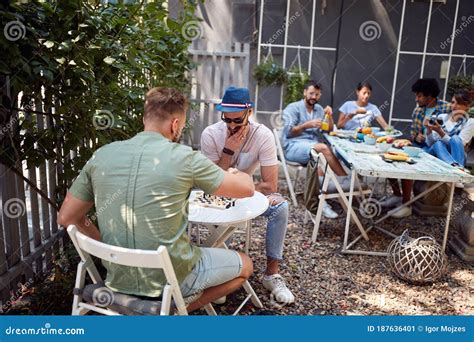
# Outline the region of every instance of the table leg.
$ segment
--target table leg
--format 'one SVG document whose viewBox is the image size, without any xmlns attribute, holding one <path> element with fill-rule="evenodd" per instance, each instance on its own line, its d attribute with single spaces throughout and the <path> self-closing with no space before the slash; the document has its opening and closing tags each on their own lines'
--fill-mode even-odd
<svg viewBox="0 0 474 342">
<path fill-rule="evenodd" d="M 349 192 L 349 199 L 347 204 L 346 204 L 348 208 L 347 212 L 345 230 L 344 237 L 343 246 L 342 250 L 345 251 L 348 243 L 349 233 L 349 229 L 351 221 L 351 217 L 352 205 L 354 186 L 355 180 L 356 175 L 355 170 L 352 170 L 351 175 L 351 180 Z"/>
<path fill-rule="evenodd" d="M 252 226 L 251 221 L 247 221 L 246 224 L 246 235 L 245 252 L 248 256 L 249 254 L 249 252 L 251 240 L 251 230 Z"/>
<path fill-rule="evenodd" d="M 201 246 L 206 247 L 220 247 L 234 232 L 238 227 L 237 225 L 233 226 L 209 226 L 209 228 L 210 234 L 206 240 L 201 243 Z"/>
<path fill-rule="evenodd" d="M 212 226 L 213 229 L 210 235 L 203 243 L 203 247 L 212 247 L 216 248 L 220 247 L 228 249 L 225 242 L 234 232 L 237 228 L 244 228 L 251 223 L 251 221 L 247 221 L 242 224 L 237 224 L 233 226 L 220 226 L 216 227 Z M 259 308 L 263 308 L 263 305 L 257 295 L 248 281 L 245 281 L 242 286 L 249 296 L 251 294 L 251 300 L 254 305 Z"/>
<path fill-rule="evenodd" d="M 414 197 L 409 201 L 389 211 L 386 215 L 374 222 L 374 226 L 379 223 L 383 221 L 389 217 L 395 212 L 402 208 L 411 204 L 416 201 L 430 192 L 434 190 L 443 184 L 443 182 L 438 182 L 432 186 L 428 189 Z"/>
<path fill-rule="evenodd" d="M 443 240 L 442 245 L 442 250 L 445 251 L 445 248 L 447 243 L 449 228 L 451 215 L 452 209 L 452 205 L 455 187 L 455 183 L 451 183 L 450 191 L 450 195 L 449 199 L 447 216 L 446 217 L 446 222 Z"/>
</svg>

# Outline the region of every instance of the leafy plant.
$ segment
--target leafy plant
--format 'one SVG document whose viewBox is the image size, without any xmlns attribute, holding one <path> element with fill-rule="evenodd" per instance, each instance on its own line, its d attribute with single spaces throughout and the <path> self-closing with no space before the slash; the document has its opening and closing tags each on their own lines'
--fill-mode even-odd
<svg viewBox="0 0 474 342">
<path fill-rule="evenodd" d="M 458 76 L 451 77 L 449 81 L 448 82 L 447 92 L 450 96 L 454 96 L 453 95 L 457 90 L 464 89 L 468 91 L 473 91 L 474 89 L 473 75 L 464 76 L 462 75 L 456 75 Z"/>
<path fill-rule="evenodd" d="M 130 4 L 111 4 L 100 1 L 55 0 L 46 2 L 35 1 L 14 3 L 4 2 L 0 3 L 0 25 L 3 29 L 8 24 L 14 23 L 23 34 L 13 39 L 6 34 L 1 34 L 0 83 L 8 77 L 11 100 L 22 92 L 20 111 L 15 101 L 2 101 L 0 108 L 0 125 L 10 123 L 16 110 L 20 118 L 7 128 L 0 126 L 0 162 L 10 167 L 25 161 L 31 166 L 39 166 L 47 160 L 53 160 L 56 166 L 62 170 L 57 189 L 60 201 L 68 185 L 96 149 L 109 142 L 130 138 L 142 129 L 141 115 L 143 110 L 144 93 L 150 88 L 156 86 L 168 86 L 187 91 L 189 86 L 187 74 L 194 66 L 186 50 L 191 42 L 183 33 L 187 23 L 198 20 L 194 17 L 196 2 L 183 0 L 179 17 L 175 19 L 170 18 L 163 0 Z M 70 151 L 74 151 L 76 157 L 68 158 Z M 39 120 L 45 125 L 38 128 Z"/>
<path fill-rule="evenodd" d="M 288 105 L 290 103 L 295 102 L 301 99 L 303 95 L 303 91 L 305 83 L 309 80 L 309 74 L 305 70 L 301 70 L 297 67 L 292 67 L 288 72 L 288 78 L 286 86 L 285 98 L 284 99 L 285 105 Z"/>
<path fill-rule="evenodd" d="M 254 68 L 254 72 L 253 74 L 258 84 L 262 86 L 281 85 L 285 83 L 287 79 L 287 75 L 286 70 L 276 63 L 271 58 L 258 65 Z"/>
</svg>

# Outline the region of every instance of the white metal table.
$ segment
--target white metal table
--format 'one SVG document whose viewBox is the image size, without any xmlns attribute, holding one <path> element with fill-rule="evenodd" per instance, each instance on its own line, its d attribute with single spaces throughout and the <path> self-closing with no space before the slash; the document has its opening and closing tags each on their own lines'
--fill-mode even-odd
<svg viewBox="0 0 474 342">
<path fill-rule="evenodd" d="M 427 153 L 422 152 L 414 165 L 403 162 L 386 163 L 381 157 L 381 152 L 374 146 L 352 142 L 346 139 L 325 135 L 326 138 L 339 158 L 351 169 L 351 179 L 346 220 L 342 253 L 377 255 L 386 255 L 386 252 L 365 251 L 349 249 L 362 237 L 368 239 L 367 232 L 374 228 L 393 236 L 390 232 L 376 226 L 402 207 L 409 205 L 445 183 L 450 183 L 450 193 L 442 246 L 444 251 L 447 242 L 455 183 L 474 183 L 474 177 L 455 168 Z M 357 175 L 379 178 L 388 178 L 429 181 L 436 182 L 435 184 L 422 193 L 414 197 L 408 202 L 392 210 L 382 217 L 378 219 L 367 229 L 363 228 L 359 220 L 355 218 L 356 213 L 352 209 L 352 204 L 355 184 L 358 179 Z M 362 233 L 350 243 L 348 242 L 351 217 L 355 220 Z M 330 179 L 337 184 L 337 179 L 328 167 L 329 177 L 325 177 L 322 189 L 327 189 Z M 323 210 L 324 198 L 319 204 L 318 212 Z M 340 186 L 336 185 L 340 196 L 344 195 Z M 321 220 L 319 216 L 319 220 L 314 224 L 319 226 Z M 317 152 L 312 150 L 313 156 L 317 156 Z"/>
<path fill-rule="evenodd" d="M 219 209 L 204 207 L 194 204 L 192 200 L 196 195 L 196 191 L 192 191 L 190 196 L 188 221 L 192 224 L 201 224 L 208 227 L 210 234 L 205 241 L 200 244 L 204 247 L 220 247 L 227 248 L 225 241 L 232 236 L 235 231 L 240 228 L 245 230 L 247 234 L 247 241 L 250 241 L 251 220 L 259 216 L 265 212 L 269 206 L 269 202 L 266 196 L 261 193 L 256 191 L 252 197 L 245 198 L 236 200 L 235 206 L 228 209 Z M 246 299 L 239 307 L 236 312 L 250 299 L 255 306 L 259 308 L 263 308 L 262 304 L 248 281 L 246 281 L 243 286 L 248 295 Z"/>
</svg>

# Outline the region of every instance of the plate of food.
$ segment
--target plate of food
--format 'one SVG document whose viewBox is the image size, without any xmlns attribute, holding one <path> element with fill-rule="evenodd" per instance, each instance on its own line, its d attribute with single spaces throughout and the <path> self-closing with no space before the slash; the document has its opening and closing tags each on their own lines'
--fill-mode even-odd
<svg viewBox="0 0 474 342">
<path fill-rule="evenodd" d="M 383 131 L 375 132 L 375 135 L 379 137 L 399 137 L 403 135 L 403 134 L 401 131 L 393 129 L 394 128 L 390 129 L 389 128 L 388 126 L 387 129 Z"/>
<path fill-rule="evenodd" d="M 336 130 L 338 131 L 333 131 L 328 134 L 331 136 L 335 136 L 341 138 L 350 138 L 354 136 L 355 132 L 354 130 Z"/>
<path fill-rule="evenodd" d="M 386 162 L 390 163 L 397 162 L 405 162 L 409 164 L 414 164 L 417 162 L 410 157 L 407 153 L 399 151 L 388 151 L 381 155 L 382 159 Z"/>
<path fill-rule="evenodd" d="M 405 147 L 410 146 L 412 145 L 411 141 L 407 139 L 395 139 L 392 146 L 395 148 L 402 149 Z"/>
</svg>

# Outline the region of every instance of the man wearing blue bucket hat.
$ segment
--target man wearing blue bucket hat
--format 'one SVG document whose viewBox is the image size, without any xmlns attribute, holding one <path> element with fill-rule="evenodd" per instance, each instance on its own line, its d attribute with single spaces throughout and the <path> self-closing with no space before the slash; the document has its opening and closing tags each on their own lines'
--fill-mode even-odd
<svg viewBox="0 0 474 342">
<path fill-rule="evenodd" d="M 294 302 L 294 295 L 287 287 L 283 278 L 279 273 L 279 264 L 283 257 L 283 248 L 288 222 L 288 202 L 277 192 L 278 180 L 278 163 L 275 143 L 272 132 L 264 125 L 251 121 L 250 118 L 253 112 L 254 104 L 250 99 L 249 90 L 245 88 L 237 88 L 232 86 L 227 88 L 220 104 L 215 107 L 221 112 L 221 121 L 207 127 L 203 132 L 201 138 L 201 152 L 223 169 L 235 168 L 250 175 L 260 166 L 262 181 L 255 185 L 256 190 L 266 195 L 269 201 L 269 207 L 263 215 L 268 218 L 266 236 L 267 268 L 262 280 L 263 286 L 271 292 L 271 298 L 283 304 L 289 304 Z"/>
</svg>

